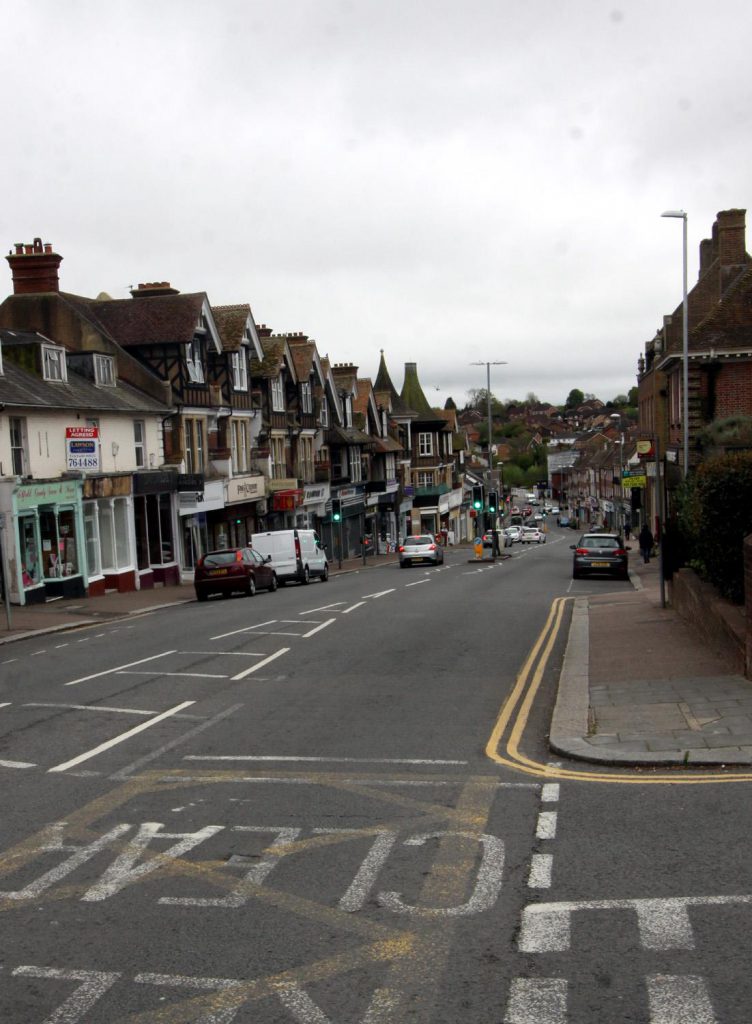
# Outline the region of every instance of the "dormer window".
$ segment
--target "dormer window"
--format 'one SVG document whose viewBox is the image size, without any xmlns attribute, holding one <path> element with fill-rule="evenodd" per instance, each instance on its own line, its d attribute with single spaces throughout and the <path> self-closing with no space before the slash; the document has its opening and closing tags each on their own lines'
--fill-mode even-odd
<svg viewBox="0 0 752 1024">
<path fill-rule="evenodd" d="M 246 357 L 246 352 L 243 347 L 240 351 L 236 351 L 231 353 L 232 363 L 233 386 L 236 391 L 248 391 L 248 377 Z"/>
<path fill-rule="evenodd" d="M 282 376 L 280 375 L 271 381 L 271 402 L 273 411 L 284 412 L 284 394 Z"/>
<path fill-rule="evenodd" d="M 206 317 L 202 312 L 199 317 L 194 330 L 205 334 L 208 328 Z"/>
<path fill-rule="evenodd" d="M 114 387 L 116 383 L 115 368 L 114 358 L 108 355 L 94 354 L 93 358 L 95 383 L 101 386 L 107 386 Z"/>
<path fill-rule="evenodd" d="M 301 406 L 301 411 L 306 414 L 312 413 L 313 408 L 312 395 L 312 391 L 310 382 L 302 382 L 300 386 Z"/>
<path fill-rule="evenodd" d="M 65 349 L 45 345 L 42 347 L 43 365 L 43 378 L 48 381 L 59 381 L 63 382 L 67 380 L 67 373 L 65 355 Z"/>
<path fill-rule="evenodd" d="M 204 383 L 204 376 L 202 360 L 201 344 L 200 339 L 194 337 L 193 341 L 186 344 L 185 351 L 186 364 L 189 380 L 194 383 Z"/>
</svg>

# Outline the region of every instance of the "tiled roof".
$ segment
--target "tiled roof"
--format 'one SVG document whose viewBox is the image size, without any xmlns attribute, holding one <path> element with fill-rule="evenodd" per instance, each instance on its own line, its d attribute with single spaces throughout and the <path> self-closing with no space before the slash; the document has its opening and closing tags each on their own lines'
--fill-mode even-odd
<svg viewBox="0 0 752 1024">
<path fill-rule="evenodd" d="M 104 327 L 108 334 L 124 347 L 158 344 L 188 343 L 193 339 L 206 297 L 205 293 L 152 296 L 145 298 L 100 301 L 65 295 L 69 300 L 73 300 L 77 308 L 84 307 Z"/>
<path fill-rule="evenodd" d="M 297 376 L 300 380 L 305 381 L 310 377 L 313 367 L 316 348 L 315 343 L 292 336 L 287 338 L 290 349 Z"/>
<path fill-rule="evenodd" d="M 379 367 L 377 375 L 373 385 L 373 389 L 375 394 L 384 393 L 389 394 L 391 401 L 391 415 L 398 417 L 413 417 L 414 411 L 407 406 L 400 396 L 393 384 L 387 369 L 383 350 L 381 350 Z"/>
<path fill-rule="evenodd" d="M 240 351 L 248 319 L 251 315 L 250 304 L 238 304 L 236 305 L 212 306 L 212 312 L 222 344 L 223 351 Z"/>
<path fill-rule="evenodd" d="M 252 372 L 267 378 L 276 378 L 282 370 L 284 363 L 285 342 L 283 338 L 275 336 L 273 337 L 262 337 L 260 341 L 264 354 L 264 360 L 260 363 L 254 358 L 251 363 Z"/>
<path fill-rule="evenodd" d="M 7 408 L 35 408 L 83 410 L 130 413 L 164 413 L 168 411 L 166 406 L 120 380 L 115 387 L 97 386 L 80 374 L 68 368 L 66 381 L 47 381 L 21 368 L 7 358 L 3 361 L 3 372 L 0 376 L 0 403 Z M 0 329 L 0 339 L 17 343 L 20 335 L 23 339 L 39 342 L 41 336 L 28 332 L 14 332 Z"/>
<path fill-rule="evenodd" d="M 404 404 L 415 412 L 419 421 L 438 421 L 439 419 L 431 408 L 424 394 L 418 379 L 416 363 L 408 362 L 405 366 L 405 377 L 401 397 Z"/>
</svg>

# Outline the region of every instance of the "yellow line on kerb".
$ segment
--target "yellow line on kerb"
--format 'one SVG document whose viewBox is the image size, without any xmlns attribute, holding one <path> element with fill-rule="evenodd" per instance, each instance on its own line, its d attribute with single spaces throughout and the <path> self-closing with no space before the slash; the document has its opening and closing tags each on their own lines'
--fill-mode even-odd
<svg viewBox="0 0 752 1024">
<path fill-rule="evenodd" d="M 592 771 L 560 768 L 535 761 L 520 752 L 519 747 L 536 696 L 542 681 L 550 656 L 559 634 L 567 602 L 573 599 L 560 597 L 553 601 L 547 620 L 516 679 L 512 690 L 502 706 L 485 749 L 486 756 L 496 763 L 529 775 L 554 779 L 628 785 L 697 785 L 748 782 L 752 781 L 752 773 L 730 774 L 709 771 L 699 775 L 678 769 L 670 774 L 659 774 L 646 769 L 628 769 L 608 774 L 596 768 Z M 505 746 L 506 757 L 498 752 L 508 730 L 508 736 Z"/>
</svg>

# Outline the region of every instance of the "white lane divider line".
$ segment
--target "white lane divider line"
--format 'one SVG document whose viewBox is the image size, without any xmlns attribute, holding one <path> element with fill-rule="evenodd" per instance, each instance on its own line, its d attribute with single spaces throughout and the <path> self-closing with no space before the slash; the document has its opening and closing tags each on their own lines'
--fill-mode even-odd
<svg viewBox="0 0 752 1024">
<path fill-rule="evenodd" d="M 716 1024 L 717 1021 L 707 989 L 705 981 L 701 976 L 652 975 L 647 977 L 647 987 L 650 1010 L 650 1024 L 683 1024 L 690 1021 L 694 1024 Z"/>
<path fill-rule="evenodd" d="M 541 795 L 541 802 L 547 803 L 558 802 L 560 795 L 560 785 L 557 783 L 547 783 L 543 785 Z"/>
<path fill-rule="evenodd" d="M 364 605 L 366 603 L 363 601 L 361 601 L 347 608 L 342 610 L 342 614 L 347 614 L 356 609 Z"/>
<path fill-rule="evenodd" d="M 383 758 L 329 757 L 323 756 L 229 755 L 187 755 L 182 759 L 194 761 L 268 762 L 352 763 L 373 764 L 396 764 L 458 766 L 467 765 L 468 761 L 460 760 L 438 759 Z"/>
<path fill-rule="evenodd" d="M 62 703 L 41 702 L 29 702 L 22 705 L 26 707 L 53 708 L 92 711 L 100 711 L 114 713 L 121 713 L 149 717 L 155 714 L 154 710 L 133 709 L 99 705 L 89 705 Z"/>
<path fill-rule="evenodd" d="M 48 769 L 48 773 L 59 773 L 90 759 L 107 750 L 125 741 L 135 735 L 157 724 L 196 703 L 195 701 L 185 701 L 136 726 L 122 734 L 107 741 L 90 750 L 54 767 Z"/>
<path fill-rule="evenodd" d="M 2 702 L 4 703 L 0 703 L 0 707 L 4 707 L 11 706 L 11 703 L 13 702 Z"/>
<path fill-rule="evenodd" d="M 309 638 L 318 632 L 322 630 L 330 625 L 336 621 L 335 619 L 330 619 L 320 623 L 306 633 L 301 635 L 304 638 Z"/>
<path fill-rule="evenodd" d="M 239 681 L 269 664 L 290 650 L 287 646 L 280 649 L 263 660 L 253 665 L 234 676 L 231 677 L 232 681 Z"/>
<path fill-rule="evenodd" d="M 536 838 L 543 840 L 550 840 L 555 838 L 557 826 L 557 811 L 541 811 L 538 816 L 536 831 Z"/>
<path fill-rule="evenodd" d="M 422 584 L 428 583 L 430 581 L 427 579 L 420 579 L 422 580 L 415 581 L 411 583 L 405 584 L 405 588 L 410 587 Z"/>
<path fill-rule="evenodd" d="M 253 626 L 246 627 L 210 637 L 211 640 L 216 640 L 235 635 L 252 632 L 258 630 L 262 627 L 276 624 L 277 620 L 268 620 L 268 621 L 257 624 Z"/>
<path fill-rule="evenodd" d="M 13 768 L 17 768 L 19 769 L 36 767 L 35 763 L 20 762 L 8 760 L 0 760 L 0 767 Z"/>
<path fill-rule="evenodd" d="M 138 665 L 144 664 L 175 653 L 175 650 L 168 650 L 156 655 L 141 659 L 133 662 L 118 666 L 96 673 L 76 679 L 64 684 L 66 686 L 70 686 L 118 672 Z"/>
<path fill-rule="evenodd" d="M 169 672 L 165 673 L 160 673 L 160 679 L 169 677 L 180 678 L 222 679 L 229 677 L 225 674 L 192 673 L 190 672 Z M 150 672 L 146 672 L 125 670 L 117 673 L 119 675 L 126 675 L 149 676 L 154 674 Z"/>
<path fill-rule="evenodd" d="M 511 983 L 506 1013 L 504 1017 L 504 1024 L 567 1024 L 567 980 L 563 978 L 514 978 Z"/>
<path fill-rule="evenodd" d="M 341 601 L 337 602 L 333 602 L 330 604 L 312 609 L 306 610 L 299 613 L 301 615 L 306 615 L 321 611 L 327 611 L 335 609 L 339 606 L 343 605 L 347 602 Z"/>
<path fill-rule="evenodd" d="M 184 651 L 180 653 L 191 655 L 219 657 L 220 656 L 249 658 L 250 657 L 266 657 L 265 653 L 242 651 L 220 651 L 215 650 L 211 651 Z"/>
<path fill-rule="evenodd" d="M 395 592 L 396 588 L 390 588 L 390 589 L 375 593 L 366 595 L 363 595 L 364 599 L 376 599 L 389 594 Z"/>
<path fill-rule="evenodd" d="M 551 887 L 552 879 L 553 855 L 549 854 L 533 854 L 527 884 L 529 888 L 542 889 L 546 889 Z"/>
</svg>

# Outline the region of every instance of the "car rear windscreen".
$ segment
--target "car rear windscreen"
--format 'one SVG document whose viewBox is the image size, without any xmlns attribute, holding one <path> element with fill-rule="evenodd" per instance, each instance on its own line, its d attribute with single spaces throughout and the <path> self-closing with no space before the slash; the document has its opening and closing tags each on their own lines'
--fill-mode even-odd
<svg viewBox="0 0 752 1024">
<path fill-rule="evenodd" d="M 204 558 L 204 565 L 225 565 L 236 561 L 236 551 L 221 551 L 208 553 Z"/>
</svg>

